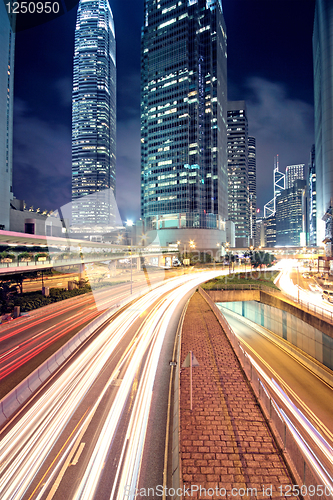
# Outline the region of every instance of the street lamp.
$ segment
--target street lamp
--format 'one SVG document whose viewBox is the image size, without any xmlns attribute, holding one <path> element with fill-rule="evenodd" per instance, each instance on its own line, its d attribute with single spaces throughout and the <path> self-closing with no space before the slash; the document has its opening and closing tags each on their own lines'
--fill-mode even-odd
<svg viewBox="0 0 333 500">
<path fill-rule="evenodd" d="M 130 288 L 130 292 L 132 295 L 133 289 L 132 272 L 132 251 L 133 239 L 131 236 L 130 241 L 130 263 L 131 277 L 130 284 L 131 282 Z M 133 221 L 131 220 L 127 220 L 126 223 L 127 227 L 129 227 L 133 226 Z"/>
</svg>

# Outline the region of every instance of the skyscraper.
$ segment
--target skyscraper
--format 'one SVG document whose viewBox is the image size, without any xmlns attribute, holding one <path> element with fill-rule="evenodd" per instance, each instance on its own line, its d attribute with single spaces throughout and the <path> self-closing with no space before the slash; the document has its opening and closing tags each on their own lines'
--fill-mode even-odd
<svg viewBox="0 0 333 500">
<path fill-rule="evenodd" d="M 286 166 L 286 189 L 293 187 L 295 181 L 299 179 L 300 180 L 304 180 L 304 164 L 300 164 L 296 165 Z"/>
<path fill-rule="evenodd" d="M 309 246 L 317 246 L 316 223 L 316 169 L 315 148 L 314 144 L 311 149 L 309 165 L 308 182 L 308 201 L 309 205 L 308 210 L 308 222 L 309 220 L 308 234 Z"/>
<path fill-rule="evenodd" d="M 256 238 L 256 210 L 257 206 L 256 187 L 256 139 L 253 137 L 248 137 L 248 171 L 249 183 L 250 217 L 250 238 Z"/>
<path fill-rule="evenodd" d="M 324 239 L 332 241 L 332 212 L 333 184 L 333 53 L 332 49 L 333 43 L 333 2 L 330 0 L 316 0 L 313 39 L 314 88 L 315 141 L 316 162 L 317 206 L 317 245 L 321 245 Z"/>
<path fill-rule="evenodd" d="M 227 120 L 228 126 L 228 211 L 229 219 L 235 223 L 235 230 L 236 246 L 248 246 L 250 233 L 250 200 L 249 183 L 248 160 L 248 121 L 245 101 L 228 101 L 228 116 Z"/>
<path fill-rule="evenodd" d="M 1 49 L 0 56 L 0 229 L 9 230 L 10 218 L 10 201 L 13 197 L 12 182 L 12 152 L 13 130 L 13 97 L 14 63 L 14 46 L 15 38 L 6 9 L 5 5 L 1 3 L 0 10 L 0 45 Z"/>
<path fill-rule="evenodd" d="M 142 30 L 141 72 L 141 210 L 147 229 L 162 229 L 160 238 L 170 241 L 186 238 L 182 230 L 207 229 L 219 231 L 227 218 L 227 160 L 226 156 L 227 140 L 227 94 L 226 31 L 222 10 L 221 0 L 189 0 L 178 2 L 171 0 L 144 0 L 144 26 Z M 217 244 L 209 240 L 211 233 L 205 231 L 206 245 Z M 221 241 L 221 235 L 216 235 L 217 241 Z"/>
<path fill-rule="evenodd" d="M 273 182 L 274 196 L 269 202 L 265 204 L 264 209 L 264 217 L 266 218 L 274 215 L 276 211 L 276 207 L 277 199 L 283 192 L 286 186 L 285 174 L 279 171 L 279 161 L 278 156 L 274 158 Z"/>
<path fill-rule="evenodd" d="M 293 246 L 299 246 L 307 243 L 300 240 L 303 232 L 303 224 L 304 210 L 303 195 L 306 188 L 306 183 L 304 179 L 296 178 L 290 187 L 281 192 L 280 196 L 276 200 L 276 244 L 280 246 L 290 245 Z"/>
<path fill-rule="evenodd" d="M 72 120 L 72 228 L 73 232 L 106 232 L 112 228 L 114 223 L 113 194 L 115 190 L 116 148 L 116 59 L 115 36 L 113 17 L 108 0 L 80 0 L 76 24 L 73 81 Z"/>
</svg>

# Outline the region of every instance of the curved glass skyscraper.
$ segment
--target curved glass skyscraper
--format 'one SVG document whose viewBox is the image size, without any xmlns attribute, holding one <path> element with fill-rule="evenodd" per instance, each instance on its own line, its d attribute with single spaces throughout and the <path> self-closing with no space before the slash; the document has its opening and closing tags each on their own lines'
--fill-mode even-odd
<svg viewBox="0 0 333 500">
<path fill-rule="evenodd" d="M 113 17 L 108 0 L 80 0 L 77 15 L 75 38 L 72 114 L 72 231 L 77 232 L 107 232 L 114 224 L 114 212 L 113 205 L 115 186 L 116 148 L 116 59 L 115 36 Z"/>
</svg>

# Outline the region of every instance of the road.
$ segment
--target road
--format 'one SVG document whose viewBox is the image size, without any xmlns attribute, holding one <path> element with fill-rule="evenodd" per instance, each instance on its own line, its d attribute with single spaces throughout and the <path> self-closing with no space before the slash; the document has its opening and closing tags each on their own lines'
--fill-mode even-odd
<svg viewBox="0 0 333 500">
<path fill-rule="evenodd" d="M 229 324 L 239 339 L 243 348 L 261 367 L 271 380 L 275 380 L 295 405 L 312 424 L 333 450 L 333 389 L 325 382 L 281 348 L 270 340 L 264 335 L 265 329 L 249 320 L 223 308 L 222 311 Z M 328 465 L 328 470 L 333 471 L 333 455 L 331 450 Z M 299 429 L 301 417 L 295 413 L 294 420 Z"/>
<path fill-rule="evenodd" d="M 322 299 L 322 294 L 318 286 L 318 291 L 315 292 L 310 289 L 309 285 L 316 285 L 315 280 L 311 279 L 304 279 L 301 274 L 296 271 L 294 261 L 289 261 L 283 268 L 282 273 L 277 283 L 277 285 L 285 295 L 295 302 L 299 302 L 302 306 L 304 308 L 309 310 L 309 312 L 313 312 L 332 322 L 333 322 L 333 304 L 327 301 Z"/>
<path fill-rule="evenodd" d="M 151 488 L 163 483 L 164 451 L 166 424 L 166 414 L 171 357 L 176 327 L 188 295 L 202 282 L 218 275 L 222 271 L 211 271 L 172 279 L 149 292 L 106 324 L 60 371 L 1 433 L 0 456 L 0 487 L 2 500 L 37 499 L 123 499 L 126 491 L 129 498 L 134 498 L 136 486 Z"/>
<path fill-rule="evenodd" d="M 12 376 L 9 386 L 4 384 L 0 384 L 0 398 L 13 387 L 36 366 L 27 367 L 27 363 L 44 351 L 48 357 L 51 353 L 52 346 L 60 347 L 59 343 L 65 341 L 78 331 L 87 323 L 99 315 L 102 311 L 115 305 L 130 295 L 130 282 L 120 285 L 116 285 L 109 288 L 98 290 L 92 294 L 86 294 L 76 298 L 59 302 L 32 312 L 30 316 L 15 320 L 8 324 L 0 325 L 0 381 Z M 162 271 L 155 271 L 146 276 L 142 273 L 134 275 L 133 288 L 133 294 L 142 291 L 148 290 L 150 286 L 156 285 L 172 274 Z M 15 377 L 15 373 L 18 369 L 22 370 L 19 375 Z"/>
</svg>

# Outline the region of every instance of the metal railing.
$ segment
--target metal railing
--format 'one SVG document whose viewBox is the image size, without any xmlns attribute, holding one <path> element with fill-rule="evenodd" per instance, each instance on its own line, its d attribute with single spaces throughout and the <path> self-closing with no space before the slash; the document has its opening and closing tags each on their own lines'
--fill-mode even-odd
<svg viewBox="0 0 333 500">
<path fill-rule="evenodd" d="M 206 291 L 218 292 L 219 291 L 242 290 L 259 290 L 276 295 L 277 293 L 282 299 L 282 295 L 283 296 L 291 301 L 296 305 L 300 306 L 301 309 L 305 311 L 315 315 L 320 318 L 333 324 L 333 309 L 331 311 L 316 304 L 309 302 L 310 301 L 299 300 L 295 297 L 279 290 L 265 285 L 245 284 L 220 284 L 219 288 L 203 289 Z"/>
<path fill-rule="evenodd" d="M 131 251 L 123 252 L 114 252 L 114 253 L 97 256 L 90 256 L 88 254 L 81 258 L 79 255 L 75 258 L 68 258 L 62 259 L 47 257 L 46 260 L 40 261 L 34 259 L 30 260 L 24 260 L 16 259 L 10 262 L 0 262 L 0 269 L 5 269 L 29 267 L 31 268 L 62 267 L 81 264 L 114 260 L 118 260 L 124 258 L 133 258 L 161 256 L 165 256 L 165 252 L 158 253 L 156 250 L 152 250 L 138 251 L 136 248 Z M 176 252 L 171 251 L 166 252 L 171 255 Z"/>
<path fill-rule="evenodd" d="M 300 299 L 299 300 L 293 296 L 288 294 L 284 292 L 284 294 L 286 297 L 297 305 L 298 305 L 304 310 L 312 314 L 314 314 L 320 318 L 330 322 L 331 323 L 333 323 L 333 310 L 331 311 L 316 304 Z"/>
<path fill-rule="evenodd" d="M 317 437 L 323 443 L 324 439 L 307 421 L 303 415 L 304 428 L 303 432 L 308 438 L 304 438 L 292 422 L 290 415 L 286 407 L 294 407 L 300 416 L 301 413 L 284 393 L 277 388 L 272 398 L 270 391 L 273 384 L 252 358 L 241 346 L 234 332 L 221 312 L 205 291 L 199 288 L 201 294 L 211 307 L 228 338 L 239 361 L 270 424 L 272 431 L 284 454 L 286 461 L 294 472 L 295 478 L 301 495 L 305 498 L 310 498 L 315 500 L 332 499 L 333 495 L 333 485 L 324 468 L 312 450 L 308 442 L 313 441 L 313 437 Z M 286 491 L 282 489 L 281 496 L 285 496 Z M 293 491 L 290 496 L 294 496 Z"/>
<path fill-rule="evenodd" d="M 275 293 L 280 293 L 280 290 L 273 287 L 268 286 L 261 284 L 229 284 L 225 283 L 227 284 L 222 284 L 217 288 L 210 288 L 204 289 L 208 291 L 219 291 L 240 290 L 261 290 L 270 292 Z"/>
</svg>

